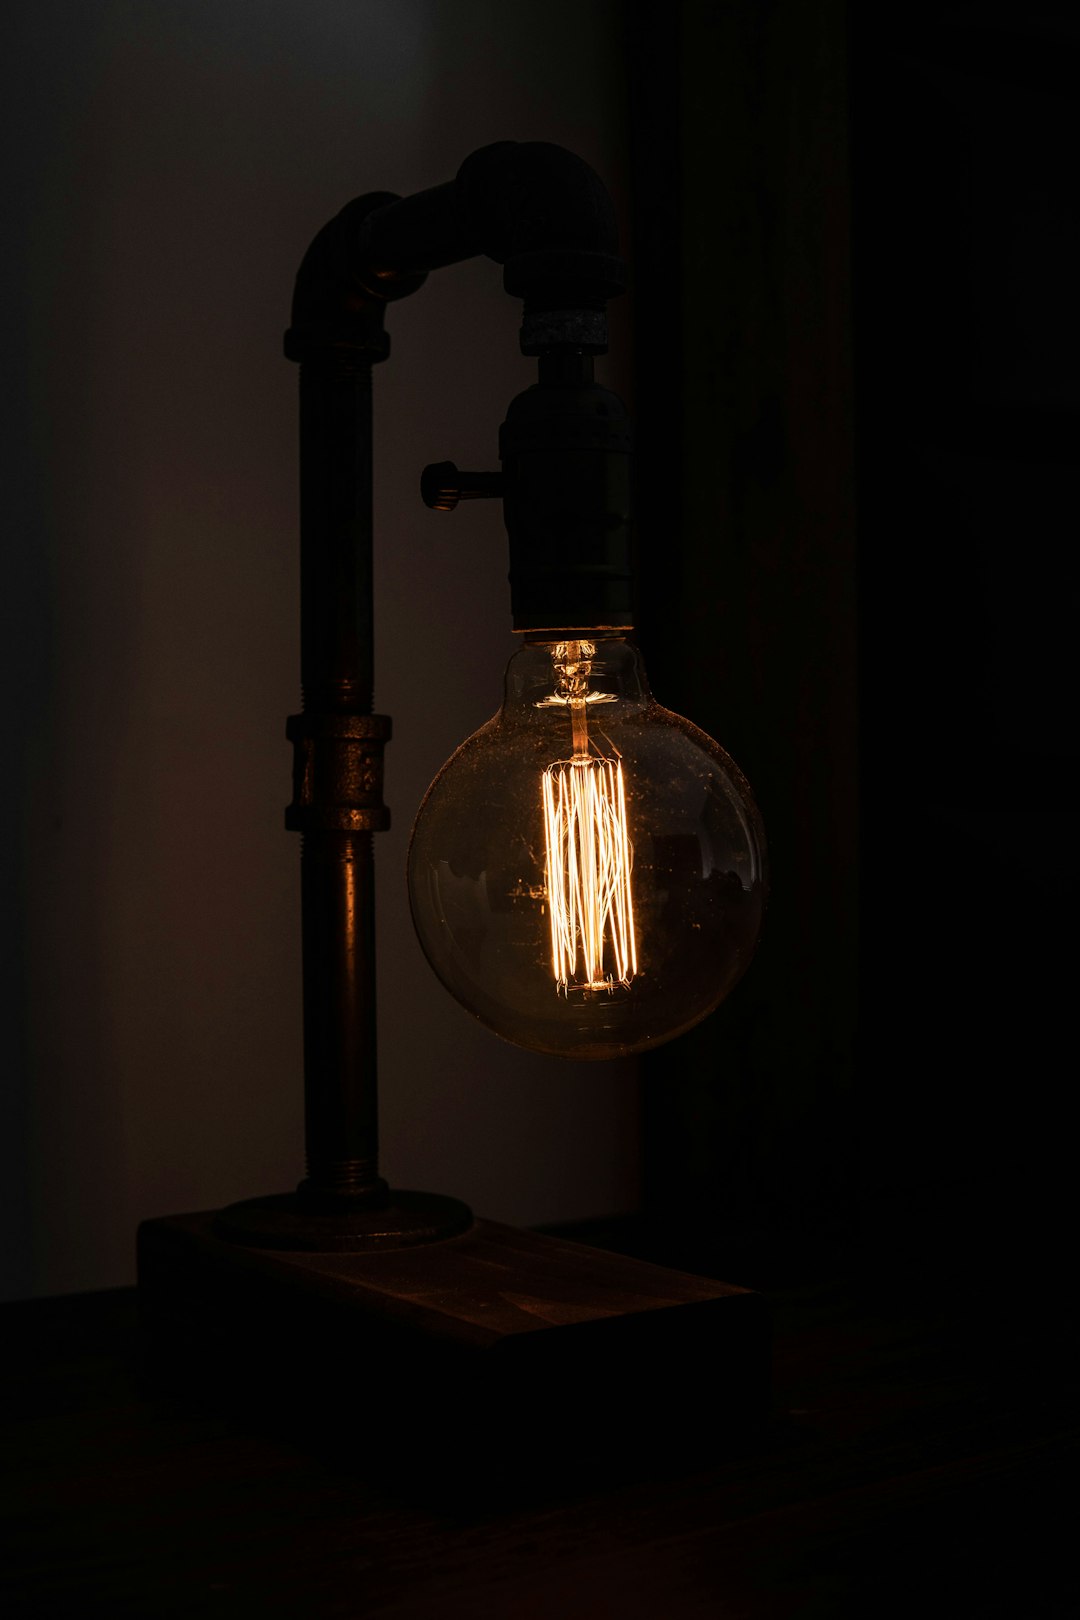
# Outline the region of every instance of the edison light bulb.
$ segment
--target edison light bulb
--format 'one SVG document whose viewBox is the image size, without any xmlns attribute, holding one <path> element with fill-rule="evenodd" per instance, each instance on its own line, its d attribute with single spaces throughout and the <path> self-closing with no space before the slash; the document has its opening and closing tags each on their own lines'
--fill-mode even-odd
<svg viewBox="0 0 1080 1620">
<path fill-rule="evenodd" d="M 430 787 L 418 814 L 409 852 L 408 877 L 413 917 L 424 952 L 444 986 L 485 1025 L 514 1044 L 565 1057 L 609 1058 L 654 1047 L 688 1029 L 720 1004 L 747 967 L 760 933 L 767 885 L 762 825 L 747 782 L 723 749 L 693 725 L 654 702 L 639 655 L 627 640 L 596 631 L 589 640 L 530 636 L 508 664 L 503 709 L 456 751 Z"/>
</svg>

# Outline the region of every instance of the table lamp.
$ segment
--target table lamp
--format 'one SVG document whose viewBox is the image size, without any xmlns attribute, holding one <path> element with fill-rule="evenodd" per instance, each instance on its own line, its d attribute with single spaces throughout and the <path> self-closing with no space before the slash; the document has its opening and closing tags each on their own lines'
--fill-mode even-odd
<svg viewBox="0 0 1080 1620">
<path fill-rule="evenodd" d="M 372 365 L 387 358 L 386 306 L 417 291 L 430 271 L 482 253 L 503 265 L 506 291 L 523 300 L 521 350 L 538 361 L 538 381 L 511 403 L 499 435 L 500 472 L 465 472 L 444 461 L 423 470 L 420 495 L 442 513 L 474 498 L 502 498 L 509 545 L 512 616 L 523 643 L 508 665 L 502 710 L 458 749 L 431 786 L 417 817 L 409 853 L 409 901 L 424 954 L 447 989 L 494 1034 L 547 1055 L 601 1060 L 647 1050 L 682 1033 L 720 1004 L 748 965 L 760 931 L 766 895 L 765 838 L 749 787 L 721 746 L 653 700 L 633 637 L 630 428 L 622 402 L 593 379 L 594 356 L 607 351 L 606 304 L 626 284 L 610 197 L 589 165 L 556 145 L 501 142 L 471 154 L 452 181 L 405 199 L 377 191 L 354 199 L 316 235 L 299 268 L 285 354 L 300 365 L 301 711 L 287 722 L 294 749 L 294 792 L 285 825 L 301 833 L 306 1175 L 296 1190 L 246 1200 L 223 1210 L 144 1221 L 139 1232 L 139 1300 L 153 1342 L 248 1368 L 255 1344 L 283 1365 L 314 1355 L 322 1378 L 347 1386 L 352 1366 L 455 1368 L 480 1388 L 490 1367 L 596 1369 L 610 1354 L 673 1358 L 713 1387 L 722 1366 L 742 1404 L 759 1407 L 767 1375 L 762 1302 L 742 1288 L 483 1220 L 447 1194 L 391 1189 L 378 1172 L 373 837 L 390 820 L 382 796 L 382 761 L 391 721 L 372 712 Z"/>
</svg>

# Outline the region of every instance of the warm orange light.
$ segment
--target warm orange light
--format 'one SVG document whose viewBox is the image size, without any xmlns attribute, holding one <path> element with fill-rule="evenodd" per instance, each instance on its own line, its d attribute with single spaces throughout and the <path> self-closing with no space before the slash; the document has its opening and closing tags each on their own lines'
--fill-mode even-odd
<svg viewBox="0 0 1080 1620">
<path fill-rule="evenodd" d="M 550 765 L 541 776 L 546 840 L 546 886 L 550 923 L 553 977 L 559 990 L 566 994 L 570 986 L 612 992 L 617 985 L 628 986 L 637 971 L 637 963 L 631 882 L 632 851 L 628 835 L 622 762 L 595 756 L 580 755 Z"/>
</svg>

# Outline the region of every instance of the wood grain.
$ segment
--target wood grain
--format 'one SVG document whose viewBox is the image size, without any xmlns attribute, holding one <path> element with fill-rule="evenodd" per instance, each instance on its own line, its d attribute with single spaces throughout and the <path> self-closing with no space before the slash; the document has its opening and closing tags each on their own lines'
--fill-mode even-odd
<svg viewBox="0 0 1080 1620">
<path fill-rule="evenodd" d="M 534 1486 L 489 1491 L 461 1459 L 453 1488 L 422 1489 L 431 1458 L 423 1432 L 400 1415 L 397 1446 L 411 1458 L 412 1479 L 388 1480 L 384 1457 L 202 1395 L 162 1395 L 140 1370 L 136 1299 L 129 1291 L 3 1307 L 1 1328 L 8 1361 L 1 1605 L 6 1616 L 76 1615 L 376 1617 L 387 1620 L 551 1620 L 855 1617 L 970 1615 L 1072 1616 L 1078 1605 L 1072 1527 L 1077 1431 L 1076 1361 L 1061 1300 L 1024 1297 L 1020 1279 L 955 1307 L 822 1272 L 798 1285 L 770 1289 L 776 1330 L 775 1405 L 765 1429 L 683 1464 L 656 1465 L 606 1478 L 567 1466 Z M 510 1406 L 503 1425 L 512 1446 L 518 1412 Z"/>
</svg>

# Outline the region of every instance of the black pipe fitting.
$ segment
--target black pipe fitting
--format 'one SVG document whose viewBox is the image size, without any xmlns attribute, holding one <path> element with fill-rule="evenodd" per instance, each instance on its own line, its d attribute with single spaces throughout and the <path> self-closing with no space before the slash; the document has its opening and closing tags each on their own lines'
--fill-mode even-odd
<svg viewBox="0 0 1080 1620">
<path fill-rule="evenodd" d="M 328 364 L 338 369 L 377 362 L 388 357 L 391 342 L 383 326 L 386 303 L 414 293 L 422 285 L 426 275 L 375 269 L 370 259 L 367 223 L 372 213 L 400 201 L 394 193 L 376 192 L 352 200 L 318 232 L 303 257 L 294 286 L 290 327 L 285 334 L 284 353 L 292 361 Z"/>
<path fill-rule="evenodd" d="M 479 150 L 464 161 L 455 182 L 460 207 L 481 241 L 482 251 L 504 267 L 504 290 L 524 300 L 526 318 L 541 312 L 560 310 L 604 311 L 608 299 L 625 290 L 627 270 L 618 253 L 618 227 L 610 195 L 600 178 L 584 160 L 553 144 L 501 142 Z"/>
<path fill-rule="evenodd" d="M 380 273 L 417 274 L 482 253 L 504 266 L 505 291 L 524 300 L 526 317 L 540 311 L 579 309 L 602 313 L 608 299 L 626 288 L 626 269 L 618 254 L 618 229 L 611 198 L 599 176 L 581 158 L 549 142 L 498 142 L 476 151 L 463 162 L 454 181 L 403 200 L 391 200 L 365 218 L 366 258 Z"/>
<path fill-rule="evenodd" d="M 505 291 L 524 300 L 522 349 L 530 355 L 554 346 L 571 346 L 594 354 L 607 351 L 606 302 L 626 288 L 626 268 L 618 253 L 618 229 L 610 194 L 593 169 L 576 155 L 548 142 L 497 142 L 467 157 L 454 180 L 403 199 L 391 193 L 371 193 L 351 201 L 312 241 L 298 273 L 285 352 L 290 359 L 381 360 L 389 353 L 389 339 L 382 326 L 386 303 L 417 291 L 430 270 L 483 254 L 504 266 Z"/>
</svg>

